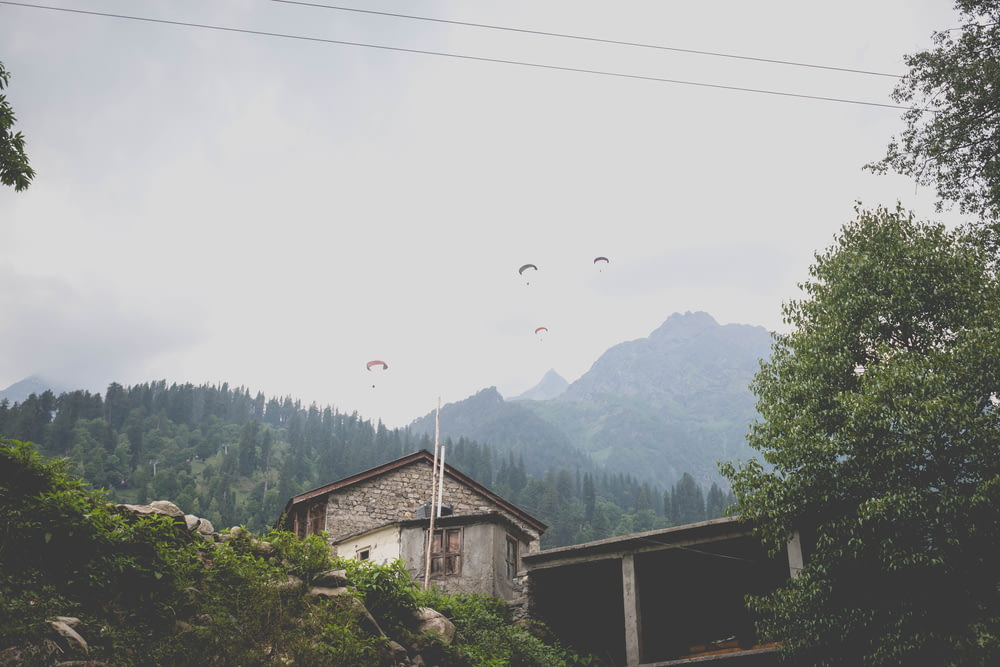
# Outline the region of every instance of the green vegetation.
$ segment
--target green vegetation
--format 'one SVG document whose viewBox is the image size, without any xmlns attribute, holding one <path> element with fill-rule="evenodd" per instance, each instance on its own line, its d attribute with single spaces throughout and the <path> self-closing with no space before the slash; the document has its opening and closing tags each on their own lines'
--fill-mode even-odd
<svg viewBox="0 0 1000 667">
<path fill-rule="evenodd" d="M 906 127 L 900 137 L 892 139 L 883 160 L 868 166 L 874 171 L 882 173 L 890 170 L 913 177 L 920 184 L 936 187 L 939 210 L 945 202 L 958 203 L 960 211 L 995 218 L 1000 214 L 1000 135 L 996 132 L 997 110 L 1000 105 L 1000 70 L 997 66 L 997 55 L 1000 50 L 1000 4 L 995 0 L 959 0 L 954 4 L 961 14 L 961 27 L 941 31 L 934 34 L 935 48 L 904 58 L 909 70 L 892 95 L 896 101 L 911 107 L 904 115 Z"/>
<path fill-rule="evenodd" d="M 34 170 L 30 167 L 28 159 L 24 149 L 24 138 L 21 132 L 15 132 L 13 129 L 16 119 L 13 109 L 2 92 L 9 84 L 10 74 L 0 61 L 0 183 L 6 186 L 11 186 L 17 191 L 25 190 L 29 185 L 35 174 Z"/>
<path fill-rule="evenodd" d="M 763 365 L 753 385 L 762 419 L 753 426 L 749 440 L 772 468 L 757 461 L 724 467 L 738 497 L 738 513 L 753 522 L 768 546 L 779 550 L 795 529 L 803 532 L 809 553 L 800 576 L 772 595 L 750 600 L 766 638 L 784 640 L 784 651 L 796 665 L 991 665 L 1000 662 L 1000 574 L 995 561 L 1000 549 L 1000 481 L 998 388 L 1000 384 L 1000 293 L 995 233 L 982 225 L 956 228 L 918 222 L 901 210 L 861 210 L 826 252 L 818 256 L 803 287 L 808 297 L 786 305 L 785 316 L 793 332 L 776 338 L 771 360 Z"/>
<path fill-rule="evenodd" d="M 34 394 L 14 406 L 0 400 L 0 435 L 36 443 L 43 456 L 67 458 L 69 469 L 119 503 L 144 503 L 155 499 L 168 500 L 220 527 L 240 525 L 259 532 L 275 523 L 289 497 L 421 449 L 434 449 L 427 436 L 416 437 L 407 429 L 391 429 L 330 408 L 305 407 L 290 398 L 270 399 L 242 388 L 167 384 L 161 381 L 125 387 L 113 382 L 103 396 L 82 391 Z M 524 456 L 499 455 L 488 445 L 462 438 L 447 442 L 448 462 L 550 525 L 542 546 L 552 547 L 720 516 L 727 501 L 715 483 L 707 498 L 724 498 L 706 508 L 705 493 L 691 475 L 677 482 L 685 487 L 680 497 L 692 496 L 681 514 L 672 510 L 676 486 L 664 490 L 626 474 L 555 469 L 533 474 Z"/>
<path fill-rule="evenodd" d="M 44 460 L 30 444 L 0 439 L 0 664 L 52 665 L 71 656 L 124 667 L 144 665 L 322 665 L 359 667 L 393 665 L 389 639 L 376 629 L 365 609 L 387 634 L 441 665 L 456 667 L 514 665 L 555 667 L 590 663 L 512 623 L 505 604 L 489 598 L 419 591 L 399 562 L 383 565 L 334 559 L 321 536 L 300 539 L 286 532 L 269 531 L 260 536 L 240 528 L 212 541 L 163 515 L 141 516 L 110 503 L 103 492 L 93 490 L 67 471 L 65 460 Z M 433 606 L 457 624 L 456 642 L 447 645 L 438 635 L 418 636 L 412 614 L 419 606 Z M 329 597 L 305 594 L 312 582 L 336 569 L 344 569 L 354 593 Z M 47 620 L 69 616 L 81 620 L 76 629 L 88 644 L 87 654 L 60 644 Z"/>
</svg>

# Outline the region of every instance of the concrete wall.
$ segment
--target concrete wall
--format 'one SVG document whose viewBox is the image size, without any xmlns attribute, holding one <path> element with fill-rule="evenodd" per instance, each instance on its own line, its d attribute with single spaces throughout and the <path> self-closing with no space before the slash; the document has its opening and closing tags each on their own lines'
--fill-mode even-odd
<svg viewBox="0 0 1000 667">
<path fill-rule="evenodd" d="M 441 528 L 461 527 L 463 531 L 461 574 L 433 576 L 432 585 L 450 593 L 485 593 L 508 601 L 523 593 L 523 576 L 513 581 L 507 578 L 505 561 L 507 529 L 503 524 L 492 520 L 476 523 L 442 523 Z M 400 553 L 408 569 L 417 581 L 423 581 L 426 567 L 426 526 L 403 527 L 400 538 L 401 546 Z M 519 548 L 526 551 L 530 545 L 523 540 L 519 542 Z"/>
<path fill-rule="evenodd" d="M 395 524 L 376 529 L 332 546 L 334 555 L 344 558 L 355 558 L 359 550 L 366 548 L 370 550 L 368 560 L 378 564 L 384 564 L 401 557 L 400 525 Z"/>
</svg>

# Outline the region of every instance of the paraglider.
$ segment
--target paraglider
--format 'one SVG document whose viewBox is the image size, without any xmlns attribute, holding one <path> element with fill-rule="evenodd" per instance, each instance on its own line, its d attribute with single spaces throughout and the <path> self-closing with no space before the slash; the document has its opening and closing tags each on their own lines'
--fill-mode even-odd
<svg viewBox="0 0 1000 667">
<path fill-rule="evenodd" d="M 548 332 L 548 328 L 544 326 L 539 326 L 534 330 L 534 334 L 542 341 L 544 334 Z"/>
<path fill-rule="evenodd" d="M 519 275 L 524 276 L 526 271 L 537 271 L 538 268 L 535 264 L 528 263 L 521 266 L 518 270 Z M 526 285 L 531 284 L 526 279 Z"/>
<path fill-rule="evenodd" d="M 599 256 L 594 258 L 593 264 L 599 268 L 599 271 L 603 271 L 603 266 L 609 264 L 609 259 L 604 256 Z"/>
<path fill-rule="evenodd" d="M 383 372 L 387 370 L 388 366 L 384 360 L 372 360 L 366 363 L 366 367 L 369 372 Z M 371 388 L 375 388 L 376 385 L 373 383 Z"/>
</svg>

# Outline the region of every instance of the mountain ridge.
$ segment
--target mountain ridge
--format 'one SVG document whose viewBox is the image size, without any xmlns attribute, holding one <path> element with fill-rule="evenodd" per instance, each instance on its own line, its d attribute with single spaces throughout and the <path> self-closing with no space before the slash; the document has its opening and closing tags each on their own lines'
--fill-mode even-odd
<svg viewBox="0 0 1000 667">
<path fill-rule="evenodd" d="M 478 415 L 483 392 L 442 408 L 441 431 L 443 437 L 470 438 L 491 446 L 500 456 L 530 447 L 535 475 L 558 462 L 564 466 L 569 455 L 581 469 L 611 469 L 665 485 L 675 482 L 685 470 L 704 483 L 723 480 L 717 470 L 717 461 L 749 457 L 753 453 L 745 443 L 746 430 L 756 415 L 755 400 L 749 386 L 761 359 L 769 355 L 772 336 L 764 327 L 744 324 L 720 324 L 706 312 L 673 313 L 647 337 L 620 343 L 606 350 L 585 374 L 549 399 L 534 399 L 530 396 L 544 385 L 552 370 L 533 389 L 506 401 L 493 390 L 488 415 Z M 433 428 L 432 414 L 414 420 L 409 427 L 418 434 Z"/>
</svg>

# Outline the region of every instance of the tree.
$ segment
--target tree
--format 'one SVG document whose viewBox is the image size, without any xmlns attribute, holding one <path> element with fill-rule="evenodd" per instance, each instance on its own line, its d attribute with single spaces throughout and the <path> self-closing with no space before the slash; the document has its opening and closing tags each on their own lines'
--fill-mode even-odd
<svg viewBox="0 0 1000 667">
<path fill-rule="evenodd" d="M 693 523 L 705 520 L 706 512 L 704 496 L 701 488 L 690 474 L 685 472 L 675 485 L 671 500 L 671 504 L 674 515 L 673 519 L 679 525 Z"/>
<path fill-rule="evenodd" d="M 776 335 L 770 359 L 763 363 L 751 386 L 758 399 L 759 419 L 751 425 L 748 440 L 770 466 L 757 460 L 721 466 L 736 493 L 738 513 L 750 522 L 775 554 L 798 529 L 805 537 L 807 560 L 800 574 L 771 595 L 750 599 L 763 637 L 783 640 L 783 650 L 794 664 L 839 665 L 1000 665 L 1000 450 L 1000 352 L 998 256 L 986 226 L 953 229 L 918 222 L 898 208 L 859 212 L 823 254 L 818 254 L 803 288 L 806 296 L 783 307 L 791 333 Z"/>
<path fill-rule="evenodd" d="M 16 119 L 12 108 L 6 99 L 6 95 L 0 92 L 0 182 L 5 185 L 14 187 L 15 191 L 21 191 L 27 188 L 35 173 L 31 167 L 24 149 L 24 138 L 21 132 L 14 132 L 13 129 Z M 8 86 L 10 75 L 6 70 L 2 62 L 0 62 L 0 91 L 4 90 Z"/>
<path fill-rule="evenodd" d="M 935 186 L 939 211 L 945 202 L 957 202 L 961 212 L 998 216 L 1000 212 L 1000 95 L 1000 4 L 995 0 L 957 0 L 956 5 L 962 16 L 962 27 L 934 33 L 935 48 L 904 58 L 909 70 L 893 92 L 894 100 L 910 107 L 903 115 L 906 126 L 900 137 L 891 139 L 885 158 L 867 167 L 879 174 L 891 170 L 915 178 L 918 184 Z"/>
</svg>

